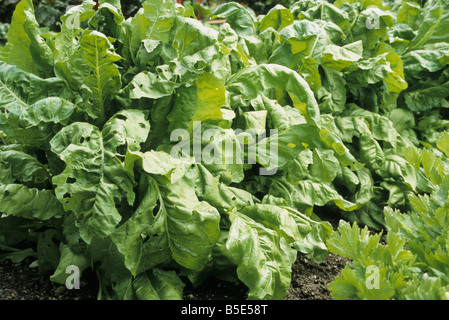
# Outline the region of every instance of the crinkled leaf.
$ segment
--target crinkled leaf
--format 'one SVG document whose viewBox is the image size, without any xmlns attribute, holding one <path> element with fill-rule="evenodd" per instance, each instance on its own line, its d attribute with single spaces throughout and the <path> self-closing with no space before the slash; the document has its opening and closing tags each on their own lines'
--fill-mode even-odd
<svg viewBox="0 0 449 320">
<path fill-rule="evenodd" d="M 249 36 L 254 35 L 256 31 L 255 20 L 251 13 L 240 4 L 236 3 L 226 3 L 219 6 L 211 15 L 211 19 L 222 18 L 226 19 L 226 22 L 230 24 L 231 28 L 236 31 L 237 34 L 241 36 Z"/>
<path fill-rule="evenodd" d="M 288 92 L 293 101 L 293 105 L 313 124 L 320 125 L 320 119 L 318 105 L 309 86 L 302 77 L 292 70 L 285 67 L 272 64 L 264 64 L 256 66 L 251 66 L 244 69 L 232 77 L 228 83 L 228 91 L 241 95 L 243 99 L 250 100 L 254 99 L 259 95 L 261 91 L 271 88 L 279 88 Z"/>
<path fill-rule="evenodd" d="M 125 197 L 130 205 L 134 202 L 133 179 L 125 169 L 119 157 L 125 157 L 119 148 L 124 147 L 132 150 L 139 149 L 139 141 L 143 142 L 148 134 L 149 126 L 142 111 L 130 110 L 118 113 L 106 123 L 102 131 L 90 124 L 77 122 L 61 130 L 51 141 L 51 150 L 59 156 L 66 164 L 65 170 L 60 174 L 53 177 L 53 183 L 57 185 L 56 195 L 64 206 L 65 210 L 73 211 L 77 217 L 82 238 L 88 243 L 95 236 L 104 237 L 112 233 L 115 227 L 121 221 L 121 216 L 114 202 Z"/>
<path fill-rule="evenodd" d="M 34 188 L 29 188 L 24 185 L 18 184 L 9 184 L 7 185 L 0 185 L 0 212 L 6 215 L 10 215 L 29 219 L 46 220 L 55 217 L 61 217 L 64 212 L 62 206 L 58 201 L 53 192 L 48 190 L 41 190 Z"/>
<path fill-rule="evenodd" d="M 233 259 L 237 265 L 237 274 L 240 280 L 249 288 L 248 299 L 283 299 L 289 288 L 291 279 L 291 267 L 296 258 L 296 251 L 290 248 L 285 239 L 275 232 L 267 228 L 248 217 L 238 212 L 233 212 L 230 216 L 232 223 L 226 247 Z"/>
<path fill-rule="evenodd" d="M 33 1 L 29 0 L 19 1 L 16 7 L 15 11 L 8 34 L 8 40 L 12 54 L 9 55 L 8 63 L 14 65 L 27 72 L 46 78 L 53 76 L 53 55 L 51 50 L 39 33 L 39 26 L 34 15 Z"/>
</svg>

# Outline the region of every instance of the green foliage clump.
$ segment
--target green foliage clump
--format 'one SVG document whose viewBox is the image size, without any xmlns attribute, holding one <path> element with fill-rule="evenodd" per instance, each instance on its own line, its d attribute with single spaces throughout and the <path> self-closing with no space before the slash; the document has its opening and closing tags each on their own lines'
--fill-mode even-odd
<svg viewBox="0 0 449 320">
<path fill-rule="evenodd" d="M 288 292 L 293 264 L 299 251 L 319 263 L 332 251 L 355 260 L 331 286 L 334 297 L 393 299 L 447 296 L 447 182 L 449 142 L 446 131 L 449 75 L 448 1 L 431 0 L 423 3 L 343 0 L 332 2 L 320 0 L 299 1 L 288 6 L 276 5 L 262 14 L 234 2 L 209 7 L 193 3 L 180 4 L 170 0 L 146 0 L 129 16 L 119 0 L 84 1 L 61 14 L 58 29 L 43 28 L 31 0 L 18 2 L 8 33 L 8 42 L 0 50 L 0 188 L 0 257 L 19 261 L 28 255 L 37 258 L 40 272 L 59 284 L 65 284 L 67 267 L 92 268 L 98 277 L 100 299 L 180 299 L 186 282 L 197 285 L 210 276 L 246 284 L 249 299 L 282 299 Z M 326 212 L 356 224 L 342 223 L 338 232 L 319 217 Z M 388 230 L 387 245 L 379 244 L 380 235 L 371 236 L 357 227 L 363 224 L 375 230 Z M 207 23 L 198 17 L 199 8 L 205 17 L 218 23 Z"/>
</svg>

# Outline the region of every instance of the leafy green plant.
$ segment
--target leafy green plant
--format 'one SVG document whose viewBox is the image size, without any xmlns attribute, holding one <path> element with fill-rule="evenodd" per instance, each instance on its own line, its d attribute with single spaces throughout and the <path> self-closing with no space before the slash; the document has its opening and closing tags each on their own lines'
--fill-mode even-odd
<svg viewBox="0 0 449 320">
<path fill-rule="evenodd" d="M 333 297 L 337 299 L 401 299 L 424 300 L 449 300 L 449 279 L 447 275 L 449 270 L 448 231 L 449 222 L 448 197 L 449 186 L 448 165 L 448 151 L 449 135 L 446 131 L 438 140 L 438 146 L 440 150 L 426 149 L 419 150 L 412 148 L 405 150 L 407 160 L 432 186 L 432 192 L 428 195 L 410 195 L 410 201 L 413 207 L 410 212 L 404 213 L 385 207 L 385 217 L 388 231 L 385 244 L 378 243 L 382 234 L 370 235 L 366 227 L 361 231 L 355 222 L 352 227 L 346 222 L 340 222 L 338 232 L 334 233 L 328 241 L 330 250 L 338 254 L 352 259 L 352 263 L 348 264 L 342 272 L 342 276 L 338 276 L 329 286 Z"/>
<path fill-rule="evenodd" d="M 17 5 L 8 34 L 8 43 L 0 51 L 0 131 L 4 143 L 0 148 L 0 244 L 3 258 L 19 260 L 29 255 L 37 257 L 40 271 L 57 283 L 65 284 L 67 268 L 76 265 L 81 272 L 91 267 L 98 276 L 101 299 L 181 299 L 185 281 L 197 285 L 210 276 L 246 284 L 249 299 L 282 299 L 289 289 L 292 265 L 299 251 L 319 263 L 328 256 L 332 227 L 318 217 L 325 211 L 380 230 L 387 227 L 391 219 L 384 209 L 408 211 L 414 206 L 409 196 L 435 192 L 435 186 L 442 184 L 432 166 L 415 163 L 422 145 L 448 144 L 437 136 L 444 128 L 444 77 L 448 71 L 443 26 L 430 24 L 431 17 L 422 10 L 416 21 L 406 22 L 419 4 L 409 3 L 410 15 L 394 3 L 384 6 L 382 2 L 300 1 L 287 8 L 279 4 L 262 16 L 237 3 L 222 4 L 209 14 L 212 19 L 226 19 L 226 23 L 216 25 L 199 22 L 191 6 L 177 4 L 170 0 L 146 0 L 135 14 L 126 18 L 119 0 L 85 1 L 62 14 L 59 32 L 40 28 L 31 0 L 23 0 Z M 420 77 L 434 79 L 424 91 L 409 82 Z M 445 14 L 442 2 L 425 3 L 440 17 Z M 433 96 L 432 105 L 417 111 L 413 107 Z M 426 123 L 433 124 L 434 134 L 425 140 Z M 440 49 L 430 58 L 430 45 Z M 391 234 L 391 243 L 404 242 Z"/>
</svg>

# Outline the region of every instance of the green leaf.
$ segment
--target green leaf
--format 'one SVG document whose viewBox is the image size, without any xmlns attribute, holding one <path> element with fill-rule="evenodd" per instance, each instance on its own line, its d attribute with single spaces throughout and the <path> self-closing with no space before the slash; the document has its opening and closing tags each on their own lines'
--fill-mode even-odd
<svg viewBox="0 0 449 320">
<path fill-rule="evenodd" d="M 218 210 L 222 214 L 229 214 L 234 208 L 239 209 L 249 205 L 252 205 L 258 201 L 256 197 L 251 193 L 245 190 L 235 187 L 227 185 L 219 180 L 219 177 L 214 176 L 211 172 L 208 171 L 204 165 L 198 164 L 196 166 L 198 174 L 196 178 L 196 187 L 195 192 L 200 200 L 206 201 Z"/>
<path fill-rule="evenodd" d="M 232 92 L 236 95 L 241 95 L 242 99 L 250 100 L 255 99 L 259 94 L 267 89 L 276 88 L 282 89 L 289 93 L 294 105 L 306 118 L 310 123 L 320 126 L 320 118 L 318 105 L 310 88 L 303 78 L 291 69 L 279 65 L 269 64 L 263 64 L 256 66 L 250 66 L 242 70 L 233 76 L 228 82 L 228 91 Z"/>
<path fill-rule="evenodd" d="M 194 136 L 201 129 L 201 150 L 197 151 L 198 143 L 193 138 L 193 152 L 196 162 L 201 162 L 209 172 L 215 176 L 219 177 L 221 182 L 228 184 L 241 182 L 244 178 L 244 150 L 239 139 L 240 135 L 237 135 L 237 132 L 231 129 L 224 129 L 217 126 L 210 126 L 204 125 L 198 129 L 194 129 Z M 250 153 L 246 162 L 251 163 L 255 161 Z"/>
<path fill-rule="evenodd" d="M 305 7 L 297 9 L 301 9 L 298 14 L 298 19 L 307 19 L 311 21 L 318 20 L 328 21 L 334 23 L 344 31 L 348 29 L 350 23 L 348 13 L 343 10 L 341 10 L 333 4 L 329 3 L 325 1 L 311 1 L 307 3 L 296 3 L 292 6 L 291 10 L 296 13 L 296 9 L 295 6 L 301 7 L 301 5 Z"/>
<path fill-rule="evenodd" d="M 71 269 L 66 269 L 71 266 L 77 267 L 79 271 L 79 275 L 78 282 L 82 276 L 82 272 L 89 267 L 89 262 L 87 257 L 82 253 L 77 253 L 73 252 L 69 246 L 61 242 L 59 249 L 61 255 L 58 266 L 55 271 L 50 277 L 51 281 L 64 285 L 66 285 L 67 278 L 71 275 L 67 271 Z"/>
<path fill-rule="evenodd" d="M 431 46 L 430 45 L 426 46 L 421 50 L 414 50 L 403 55 L 402 59 L 404 66 L 405 71 L 411 76 L 418 79 L 423 77 L 423 75 L 426 71 L 431 72 L 437 72 L 445 67 L 444 61 L 445 57 L 449 56 L 449 45 L 445 43 L 435 45 Z"/>
<path fill-rule="evenodd" d="M 80 91 L 84 81 L 89 74 L 90 70 L 84 58 L 84 54 L 79 45 L 79 34 L 82 29 L 88 22 L 95 13 L 94 9 L 95 1 L 87 0 L 81 4 L 70 8 L 61 18 L 61 32 L 55 36 L 54 65 L 54 71 L 57 76 L 65 81 L 73 90 Z"/>
<path fill-rule="evenodd" d="M 38 264 L 39 268 L 39 273 L 44 274 L 53 272 L 57 268 L 60 258 L 60 254 L 57 243 L 60 241 L 58 232 L 54 229 L 46 229 L 46 230 L 38 234 L 37 249 Z"/>
<path fill-rule="evenodd" d="M 238 265 L 237 272 L 239 279 L 249 288 L 248 299 L 255 299 L 259 300 L 268 299 L 284 299 L 290 285 L 291 277 L 291 267 L 296 258 L 296 251 L 290 248 L 284 238 L 280 237 L 279 234 L 267 228 L 244 215 L 237 212 L 233 212 L 230 217 L 232 224 L 229 233 L 229 237 L 226 243 L 226 247 L 236 264 Z"/>
<path fill-rule="evenodd" d="M 360 158 L 362 162 L 366 163 L 368 167 L 374 170 L 379 169 L 382 165 L 385 160 L 385 156 L 379 143 L 370 135 L 366 134 L 362 134 L 359 139 L 360 153 Z"/>
<path fill-rule="evenodd" d="M 199 201 L 195 194 L 192 181 L 186 177 L 174 184 L 170 183 L 164 178 L 157 178 L 158 182 L 160 209 L 156 217 L 162 219 L 165 226 L 164 231 L 168 239 L 168 243 L 174 260 L 183 267 L 194 270 L 201 270 L 210 260 L 213 246 L 218 241 L 220 232 L 219 223 L 220 216 L 216 208 L 203 201 Z"/>
<path fill-rule="evenodd" d="M 439 0 L 433 0 L 425 3 L 425 10 L 422 11 L 422 21 L 419 26 L 416 36 L 411 40 L 409 45 L 406 52 L 419 48 L 426 43 L 440 23 L 442 16 L 444 10 L 442 4 Z"/>
<path fill-rule="evenodd" d="M 127 22 L 130 32 L 124 40 L 125 46 L 128 46 L 130 51 L 132 60 L 135 61 L 139 49 L 143 40 L 148 39 L 160 41 L 168 41 L 175 15 L 175 6 L 173 1 L 165 0 L 148 0 L 142 3 L 142 8 Z"/>
<path fill-rule="evenodd" d="M 379 174 L 384 178 L 392 178 L 396 180 L 404 183 L 413 190 L 415 190 L 417 185 L 417 179 L 415 170 L 404 158 L 394 155 L 385 156 L 385 160 L 378 171 Z"/>
<path fill-rule="evenodd" d="M 29 248 L 21 250 L 13 248 L 9 248 L 4 246 L 0 246 L 2 249 L 2 251 L 9 251 L 10 249 L 10 252 L 0 254 L 0 261 L 3 261 L 7 259 L 11 260 L 14 263 L 19 263 L 29 257 L 33 257 L 35 258 L 37 254 L 36 253 L 32 248 Z"/>
<path fill-rule="evenodd" d="M 423 86 L 418 89 L 408 91 L 404 94 L 405 102 L 407 108 L 414 112 L 418 112 L 427 111 L 432 109 L 446 107 L 447 105 L 447 101 L 449 85 L 449 80 L 448 82 L 435 84 L 433 83 L 429 83 L 430 85 Z"/>
<path fill-rule="evenodd" d="M 46 220 L 56 217 L 61 217 L 64 212 L 62 207 L 56 198 L 53 192 L 48 190 L 40 190 L 33 188 L 29 188 L 24 185 L 18 184 L 9 184 L 7 185 L 0 185 L 0 211 L 5 215 L 9 215 L 31 219 Z"/>
<path fill-rule="evenodd" d="M 321 78 L 322 87 L 318 91 L 318 100 L 320 108 L 324 112 L 339 113 L 343 111 L 345 107 L 347 96 L 346 85 L 346 81 L 342 73 L 332 68 L 323 67 L 324 74 Z"/>
<path fill-rule="evenodd" d="M 357 260 L 364 256 L 369 256 L 377 246 L 380 240 L 381 234 L 371 235 L 370 234 L 367 227 L 360 230 L 356 222 L 351 226 L 348 222 L 340 221 L 338 228 L 338 233 L 334 232 L 330 237 L 327 243 L 330 251 L 353 260 Z"/>
<path fill-rule="evenodd" d="M 422 279 L 413 281 L 410 286 L 407 287 L 404 294 L 407 300 L 423 300 L 421 301 L 430 300 L 448 300 L 447 294 L 448 286 L 444 286 L 441 278 L 435 277 L 430 277 L 427 273 L 423 275 Z"/>
<path fill-rule="evenodd" d="M 354 25 L 351 31 L 353 36 L 353 40 L 363 40 L 364 49 L 369 50 L 373 50 L 378 43 L 386 38 L 387 34 L 387 28 L 394 26 L 394 16 L 392 12 L 386 11 L 379 9 L 383 6 L 369 6 L 360 12 Z"/>
<path fill-rule="evenodd" d="M 163 97 L 172 95 L 174 91 L 177 86 L 174 82 L 160 78 L 156 74 L 149 72 L 144 71 L 136 75 L 133 79 L 130 84 L 130 92 L 129 94 L 130 98 L 135 99 L 147 98 L 152 99 L 159 99 Z"/>
<path fill-rule="evenodd" d="M 324 49 L 323 60 L 323 66 L 336 69 L 336 70 L 340 71 L 352 65 L 362 58 L 362 56 L 352 51 L 345 48 L 346 47 L 341 47 L 333 45 L 329 45 Z"/>
<path fill-rule="evenodd" d="M 153 180 L 145 177 L 140 179 L 140 201 L 139 205 L 130 218 L 120 226 L 116 228 L 111 236 L 112 241 L 116 244 L 118 250 L 124 257 L 124 263 L 127 269 L 135 276 L 140 273 L 146 271 L 155 266 L 172 261 L 171 253 L 169 247 L 168 238 L 165 234 L 165 225 L 164 227 L 162 216 L 154 217 L 158 213 L 156 207 L 160 205 L 160 201 L 157 186 Z"/>
<path fill-rule="evenodd" d="M 125 159 L 125 166 L 130 174 L 134 175 L 135 162 L 138 162 L 140 167 L 146 172 L 150 174 L 160 175 L 164 176 L 174 183 L 181 178 L 186 172 L 186 166 L 191 164 L 190 160 L 186 158 L 177 158 L 171 157 L 168 153 L 161 151 L 156 151 L 152 150 L 144 153 L 140 152 L 128 152 Z"/>
<path fill-rule="evenodd" d="M 156 268 L 151 271 L 149 278 L 150 282 L 154 289 L 157 294 L 157 300 L 182 300 L 184 284 L 178 276 L 175 271 L 168 271 Z M 141 297 L 138 290 L 142 290 L 140 286 L 135 286 L 138 288 L 137 293 L 138 297 L 146 300 L 150 299 L 155 300 L 156 297 Z"/>
<path fill-rule="evenodd" d="M 328 251 L 325 242 L 332 229 L 328 222 L 321 222 L 313 220 L 307 216 L 289 207 L 285 207 L 267 203 L 257 204 L 252 206 L 248 206 L 242 209 L 242 213 L 259 223 L 270 229 L 275 231 L 281 235 L 295 249 L 305 254 L 311 259 L 318 263 L 322 262 L 328 257 Z"/>
<path fill-rule="evenodd" d="M 218 33 L 215 29 L 205 27 L 200 21 L 192 19 L 177 16 L 171 33 L 170 42 L 171 47 L 170 50 L 173 50 L 179 61 L 181 61 L 189 56 L 194 56 L 197 54 L 207 56 L 208 50 L 216 51 L 212 49 L 215 47 Z M 201 62 L 197 64 L 201 66 Z"/>
<path fill-rule="evenodd" d="M 49 174 L 44 166 L 32 156 L 20 151 L 12 150 L 8 150 L 6 151 L 0 151 L 0 159 L 4 164 L 9 166 L 11 175 L 11 183 L 13 180 L 19 182 L 26 184 L 40 184 L 48 180 Z"/>
<path fill-rule="evenodd" d="M 218 18 L 222 19 L 226 19 L 226 22 L 230 24 L 231 28 L 236 31 L 237 34 L 242 37 L 245 36 L 253 36 L 256 32 L 256 27 L 255 23 L 254 18 L 249 11 L 240 4 L 230 2 L 232 3 L 225 3 L 221 5 L 215 10 L 211 14 L 211 20 Z"/>
<path fill-rule="evenodd" d="M 8 60 L 9 64 L 14 65 L 27 72 L 46 78 L 53 76 L 53 55 L 51 50 L 39 33 L 39 26 L 34 15 L 33 0 L 22 0 L 17 4 L 8 33 L 8 41 L 10 45 L 10 49 L 14 54 L 10 54 Z"/>
<path fill-rule="evenodd" d="M 84 106 L 85 110 L 93 119 L 97 119 L 101 124 L 104 120 L 107 112 L 106 107 L 113 94 L 117 93 L 121 86 L 121 77 L 118 68 L 114 63 L 123 58 L 111 51 L 112 46 L 108 38 L 99 32 L 87 30 L 83 34 L 80 40 L 80 45 L 83 53 L 83 57 L 91 73 L 85 78 L 84 83 L 88 88 L 92 101 L 90 106 Z"/>
<path fill-rule="evenodd" d="M 334 155 L 334 150 L 321 150 L 317 148 L 313 150 L 313 162 L 310 168 L 310 173 L 313 179 L 324 182 L 330 182 L 334 180 L 338 173 L 340 169 L 340 164 L 338 160 Z"/>
<path fill-rule="evenodd" d="M 173 105 L 173 109 L 167 118 L 170 123 L 170 129 L 172 130 L 180 128 L 192 130 L 193 126 L 193 121 L 197 121 L 204 122 L 208 120 L 223 120 L 223 115 L 221 109 L 225 106 L 226 94 L 224 83 L 222 80 L 209 73 L 202 73 L 196 80 L 193 86 L 180 88 L 177 92 L 177 97 Z"/>
<path fill-rule="evenodd" d="M 440 138 L 437 142 L 437 148 L 444 152 L 447 157 L 449 157 L 449 133 L 446 131 L 442 133 Z"/>
<path fill-rule="evenodd" d="M 345 199 L 332 187 L 323 182 L 317 182 L 310 180 L 302 180 L 292 184 L 282 179 L 278 179 L 272 182 L 268 190 L 268 194 L 281 198 L 284 198 L 293 208 L 306 209 L 316 206 L 323 206 L 332 201 L 334 202 L 336 206 L 345 211 L 351 211 L 357 209 L 357 205 Z"/>
<path fill-rule="evenodd" d="M 121 216 L 114 202 L 125 197 L 131 206 L 134 201 L 134 181 L 121 162 L 120 158 L 124 159 L 125 154 L 120 152 L 120 148 L 136 151 L 145 140 L 149 130 L 149 125 L 145 119 L 144 111 L 131 110 L 118 113 L 106 123 L 102 131 L 87 123 L 74 123 L 62 129 L 51 141 L 51 150 L 61 158 L 66 164 L 65 170 L 60 174 L 53 177 L 53 183 L 57 186 L 56 195 L 63 205 L 65 210 L 73 211 L 77 217 L 77 221 L 83 240 L 89 243 L 94 236 L 103 237 L 110 235 L 121 220 Z"/>
<path fill-rule="evenodd" d="M 26 108 L 42 99 L 50 97 L 55 97 L 64 98 L 70 100 L 73 94 L 68 90 L 63 81 L 56 78 L 43 79 L 33 74 L 28 73 L 14 66 L 1 62 L 0 63 L 0 106 L 5 109 L 14 108 Z"/>
<path fill-rule="evenodd" d="M 291 11 L 281 5 L 277 5 L 268 12 L 261 20 L 258 27 L 261 32 L 269 28 L 272 28 L 278 31 L 293 23 L 293 16 Z"/>
</svg>

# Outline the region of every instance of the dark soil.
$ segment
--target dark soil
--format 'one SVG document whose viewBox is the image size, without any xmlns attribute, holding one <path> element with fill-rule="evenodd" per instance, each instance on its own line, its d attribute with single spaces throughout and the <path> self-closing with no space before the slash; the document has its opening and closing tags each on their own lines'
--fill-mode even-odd
<svg viewBox="0 0 449 320">
<path fill-rule="evenodd" d="M 51 282 L 47 276 L 41 276 L 38 272 L 38 268 L 29 268 L 33 261 L 32 259 L 26 259 L 20 263 L 12 263 L 9 259 L 0 263 L 0 300 L 95 300 L 97 296 L 96 278 L 94 274 L 83 273 L 79 289 L 68 290 L 65 286 Z M 332 254 L 322 264 L 317 264 L 307 258 L 302 254 L 298 254 L 298 258 L 292 269 L 292 283 L 286 300 L 332 300 L 327 286 L 340 272 L 348 260 L 339 256 Z M 196 289 L 186 285 L 183 296 L 187 300 L 245 300 L 247 289 L 243 284 L 223 282 L 211 277 Z"/>
<path fill-rule="evenodd" d="M 96 300 L 98 291 L 96 275 L 88 269 L 82 275 L 79 289 L 68 290 L 65 286 L 51 282 L 48 276 L 39 275 L 38 268 L 30 267 L 34 259 L 28 258 L 20 263 L 12 263 L 9 259 L 0 263 L 0 300 Z M 292 279 L 290 288 L 285 300 L 332 300 L 328 285 L 336 276 L 340 275 L 341 271 L 350 260 L 346 258 L 331 253 L 325 261 L 319 264 L 309 259 L 303 253 L 298 253 L 296 261 L 292 267 Z M 212 276 L 197 288 L 187 285 L 184 290 L 184 299 L 189 300 L 244 300 L 247 296 L 247 287 L 241 283 L 233 283 L 221 281 Z M 320 218 L 331 223 L 336 230 L 340 219 L 336 216 L 325 212 L 320 214 Z"/>
<path fill-rule="evenodd" d="M 78 300 L 95 299 L 97 295 L 97 289 L 95 285 L 95 280 L 94 275 L 88 273 L 84 273 L 80 280 L 80 289 L 68 290 L 65 285 L 61 285 L 50 281 L 48 276 L 39 275 L 38 268 L 29 267 L 33 260 L 32 258 L 28 258 L 19 263 L 12 263 L 9 259 L 0 263 L 0 300 Z"/>
</svg>

